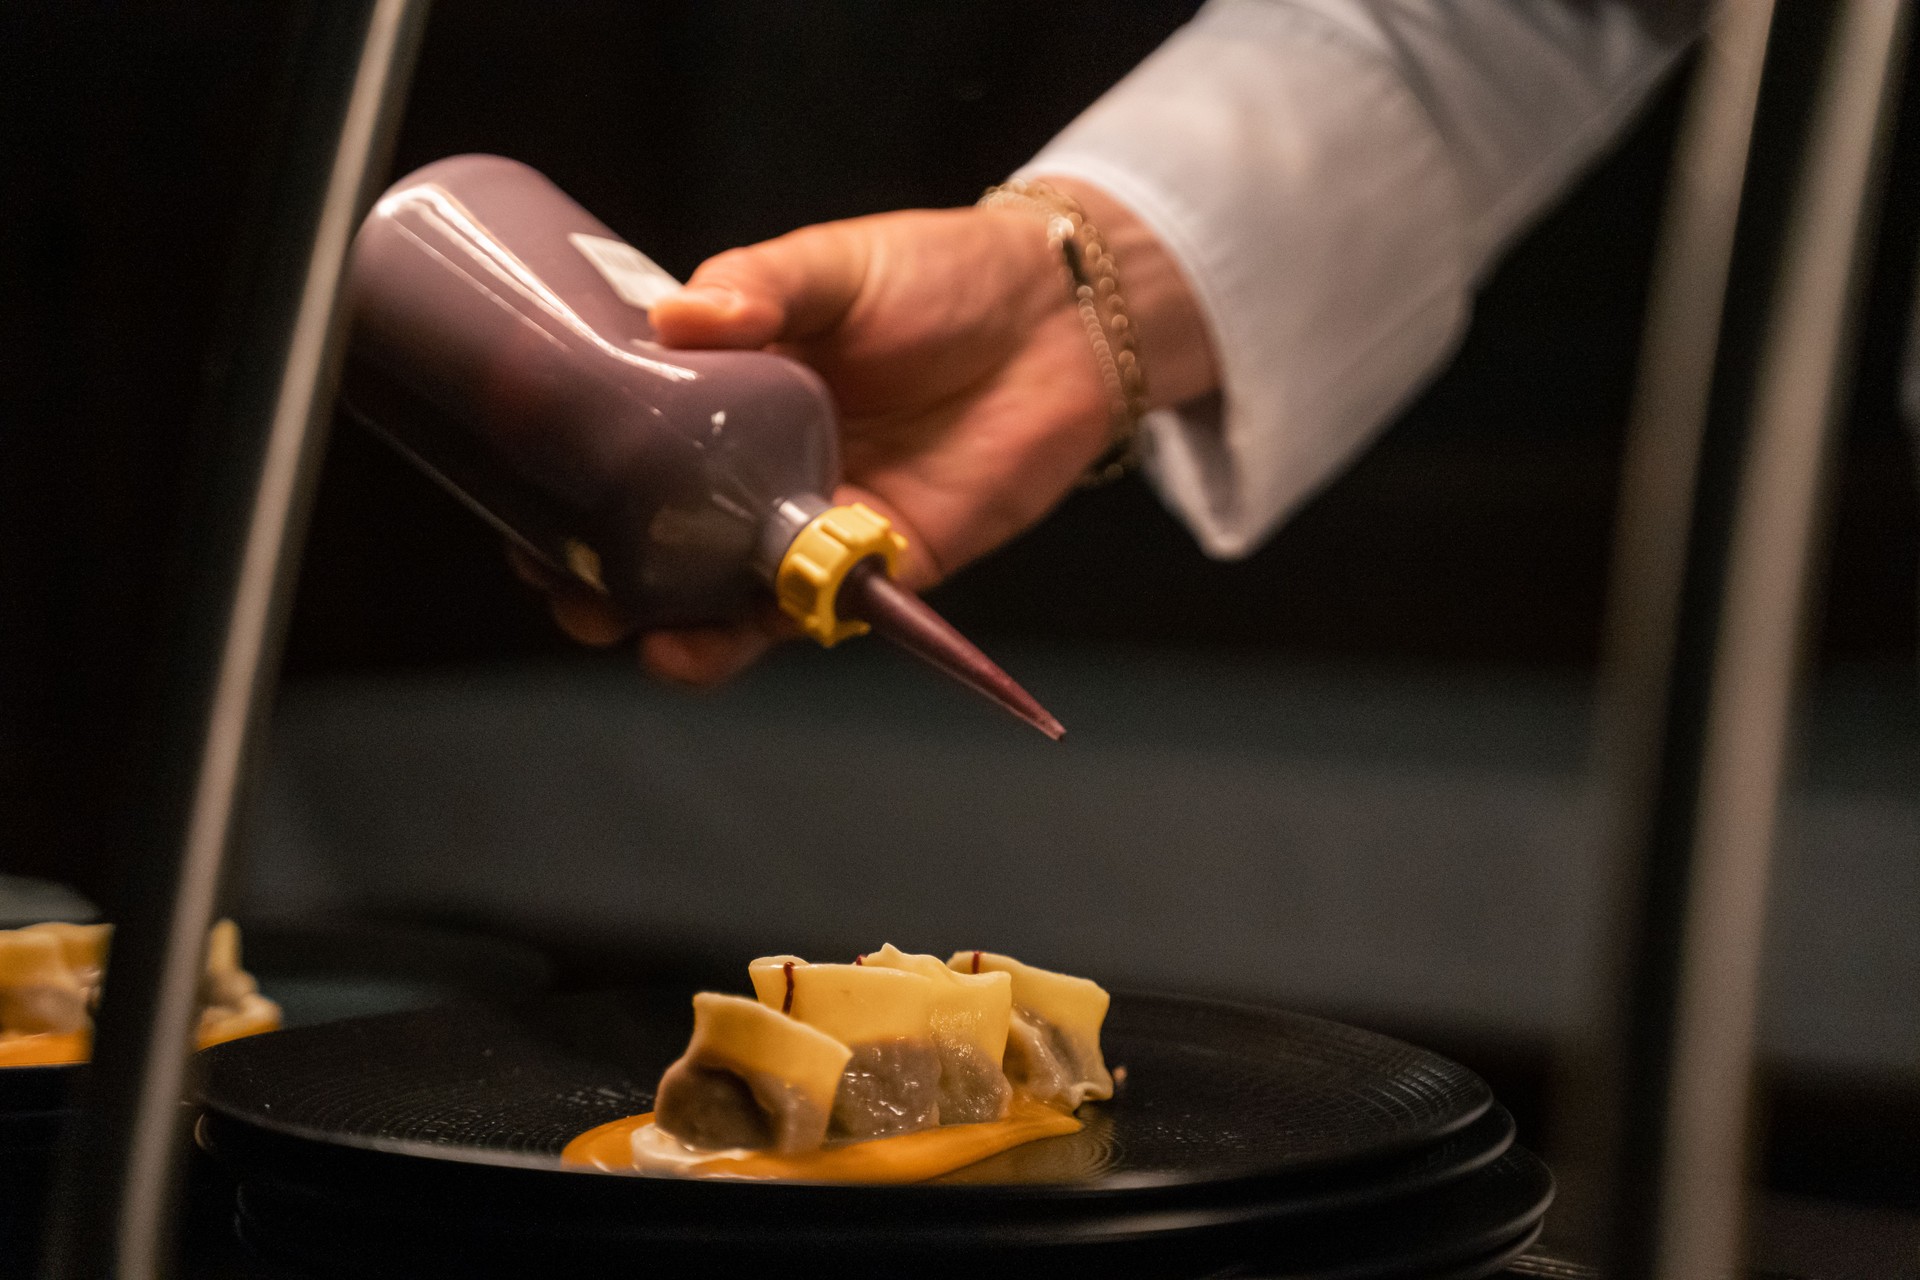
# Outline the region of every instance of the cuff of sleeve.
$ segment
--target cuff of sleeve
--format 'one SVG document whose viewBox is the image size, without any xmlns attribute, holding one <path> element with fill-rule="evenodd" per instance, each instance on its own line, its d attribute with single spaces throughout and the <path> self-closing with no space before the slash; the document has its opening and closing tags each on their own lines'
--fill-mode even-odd
<svg viewBox="0 0 1920 1280">
<path fill-rule="evenodd" d="M 1149 476 L 1208 553 L 1222 559 L 1246 555 L 1359 448 L 1451 351 L 1466 324 L 1470 284 L 1457 179 L 1429 118 L 1384 60 L 1309 14 L 1279 5 L 1213 4 L 1049 144 L 1020 174 L 1072 177 L 1099 186 L 1138 214 L 1180 265 L 1209 325 L 1222 384 L 1218 398 L 1148 415 Z"/>
</svg>

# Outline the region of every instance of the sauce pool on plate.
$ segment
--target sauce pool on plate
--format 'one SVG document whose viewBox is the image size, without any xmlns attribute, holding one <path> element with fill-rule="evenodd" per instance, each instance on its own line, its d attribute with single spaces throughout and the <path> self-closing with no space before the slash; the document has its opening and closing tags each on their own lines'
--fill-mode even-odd
<svg viewBox="0 0 1920 1280">
<path fill-rule="evenodd" d="M 949 1125 L 785 1155 L 744 1149 L 705 1151 L 691 1149 L 655 1126 L 651 1111 L 602 1125 L 574 1138 L 562 1152 L 562 1162 L 613 1172 L 670 1172 L 704 1177 L 749 1180 L 779 1179 L 811 1182 L 897 1184 L 928 1180 L 1036 1139 L 1076 1133 L 1084 1126 L 1074 1116 L 1028 1098 L 1015 1098 L 1004 1119 L 972 1124 Z"/>
</svg>

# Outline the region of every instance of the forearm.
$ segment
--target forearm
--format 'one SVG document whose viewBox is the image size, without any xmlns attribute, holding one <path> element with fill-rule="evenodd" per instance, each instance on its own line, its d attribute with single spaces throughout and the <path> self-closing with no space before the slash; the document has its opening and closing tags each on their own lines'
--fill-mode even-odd
<svg viewBox="0 0 1920 1280">
<path fill-rule="evenodd" d="M 1149 416 L 1155 447 L 1149 474 L 1211 554 L 1245 555 L 1298 503 L 1334 474 L 1448 358 L 1468 322 L 1474 285 L 1504 245 L 1612 135 L 1681 46 L 1680 34 L 1651 26 L 1626 2 L 1407 0 L 1218 0 L 1052 143 L 1021 173 L 1100 190 L 1130 211 L 1190 287 L 1192 323 L 1162 322 L 1159 356 L 1145 361 L 1158 404 L 1182 409 Z M 1195 327 L 1210 339 L 1213 375 L 1190 380 L 1181 356 Z M 1180 393 L 1213 385 L 1222 394 L 1191 405 Z M 1134 271 L 1119 254 L 1130 296 Z M 1647 7 L 1684 16 L 1687 6 Z"/>
</svg>

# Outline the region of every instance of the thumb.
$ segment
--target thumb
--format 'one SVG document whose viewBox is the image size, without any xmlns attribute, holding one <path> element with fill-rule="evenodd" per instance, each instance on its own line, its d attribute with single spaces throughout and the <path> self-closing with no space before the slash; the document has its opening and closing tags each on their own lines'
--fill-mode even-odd
<svg viewBox="0 0 1920 1280">
<path fill-rule="evenodd" d="M 728 250 L 702 263 L 682 290 L 657 300 L 649 314 L 660 340 L 668 346 L 750 348 L 814 337 L 838 324 L 858 296 L 865 279 L 869 256 L 868 235 L 858 220 L 810 227 L 752 246 Z"/>
</svg>

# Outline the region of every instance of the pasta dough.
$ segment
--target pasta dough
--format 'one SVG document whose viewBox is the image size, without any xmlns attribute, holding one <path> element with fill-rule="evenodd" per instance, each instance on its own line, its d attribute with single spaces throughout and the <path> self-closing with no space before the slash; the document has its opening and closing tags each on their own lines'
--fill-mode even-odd
<svg viewBox="0 0 1920 1280">
<path fill-rule="evenodd" d="M 955 952 L 948 965 L 969 975 L 1004 971 L 1011 979 L 1013 1014 L 1003 1067 L 1014 1088 L 1037 1099 L 1072 1109 L 1089 1100 L 1105 1100 L 1113 1095 L 1113 1079 L 1104 1062 L 1098 1037 L 1111 999 L 1106 991 L 1090 980 L 1037 968 L 1003 955 L 980 951 Z"/>
<path fill-rule="evenodd" d="M 86 1061 L 91 1055 L 92 1012 L 99 1002 L 112 926 L 49 922 L 0 933 L 0 1066 L 54 1065 Z M 220 920 L 209 931 L 206 962 L 199 985 L 200 1010 L 196 1040 L 200 1048 L 279 1027 L 282 1014 L 277 1004 L 260 994 L 255 979 L 240 966 L 239 930 L 231 920 Z"/>
<path fill-rule="evenodd" d="M 847 1046 L 850 1054 L 835 1098 L 829 1126 L 830 1138 L 862 1140 L 939 1125 L 940 1056 L 933 1042 L 932 1021 L 935 987 L 931 978 L 901 970 L 852 964 L 810 964 L 792 955 L 757 959 L 748 968 L 759 1001 L 836 1038 Z"/>
<path fill-rule="evenodd" d="M 704 992 L 694 997 L 695 1025 L 689 1048 L 663 1075 L 655 1097 L 659 1127 L 692 1147 L 765 1149 L 784 1153 L 817 1149 L 826 1138 L 830 1113 L 851 1051 L 835 1038 L 747 998 Z"/>
<path fill-rule="evenodd" d="M 905 953 L 888 944 L 862 958 L 862 964 L 909 971 L 927 977 L 934 985 L 930 1019 L 932 1040 L 940 1059 L 939 1112 L 942 1124 L 972 1123 L 1002 1119 L 1007 1113 L 1013 1090 L 1001 1065 L 1008 1041 L 1012 1004 L 1010 975 L 998 972 L 971 974 L 957 972 L 934 956 Z"/>
<path fill-rule="evenodd" d="M 571 1142 L 562 1157 L 572 1163 L 719 1177 L 895 1182 L 931 1177 L 1025 1142 L 1078 1131 L 1074 1108 L 1114 1092 L 1099 1042 L 1108 994 L 1092 981 L 1041 970 L 990 952 L 960 952 L 949 962 L 886 945 L 850 964 L 813 964 L 791 954 L 762 957 L 748 965 L 755 1000 L 707 992 L 694 997 L 695 1027 L 688 1049 L 662 1076 L 653 1112 L 599 1126 Z"/>
</svg>

